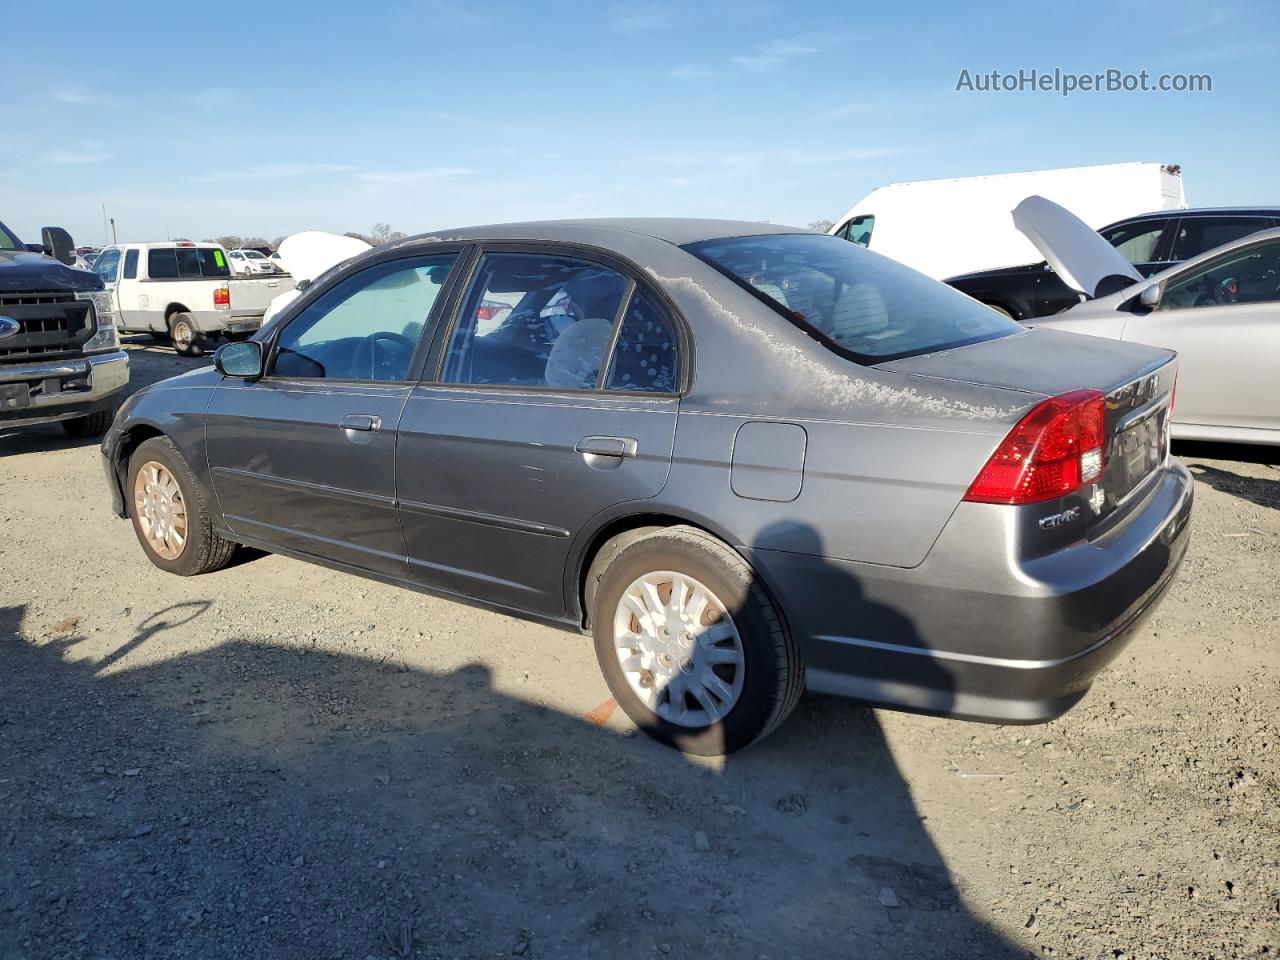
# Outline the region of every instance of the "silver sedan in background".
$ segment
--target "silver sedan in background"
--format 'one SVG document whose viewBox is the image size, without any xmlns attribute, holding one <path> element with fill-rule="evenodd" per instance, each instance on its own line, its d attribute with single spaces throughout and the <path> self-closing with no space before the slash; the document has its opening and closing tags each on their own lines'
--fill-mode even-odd
<svg viewBox="0 0 1280 960">
<path fill-rule="evenodd" d="M 1063 208 L 1035 196 L 1021 204 L 1013 216 L 1067 283 L 1092 298 L 1053 317 L 1033 320 L 1035 328 L 1075 332 L 1173 349 L 1179 354 L 1180 368 L 1173 423 L 1174 438 L 1280 445 L 1280 229 L 1265 230 L 1231 241 L 1145 279 L 1096 233 Z"/>
</svg>

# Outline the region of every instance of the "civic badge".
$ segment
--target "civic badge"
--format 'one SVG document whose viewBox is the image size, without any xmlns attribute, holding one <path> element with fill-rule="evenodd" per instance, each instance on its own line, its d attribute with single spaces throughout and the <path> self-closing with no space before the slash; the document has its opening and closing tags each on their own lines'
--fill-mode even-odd
<svg viewBox="0 0 1280 960">
<path fill-rule="evenodd" d="M 1092 493 L 1088 501 L 1095 514 L 1100 514 L 1105 504 L 1105 494 L 1102 488 L 1098 485 L 1094 485 Z"/>
<path fill-rule="evenodd" d="M 21 326 L 15 319 L 5 316 L 0 316 L 0 341 L 14 336 L 21 332 Z"/>
</svg>

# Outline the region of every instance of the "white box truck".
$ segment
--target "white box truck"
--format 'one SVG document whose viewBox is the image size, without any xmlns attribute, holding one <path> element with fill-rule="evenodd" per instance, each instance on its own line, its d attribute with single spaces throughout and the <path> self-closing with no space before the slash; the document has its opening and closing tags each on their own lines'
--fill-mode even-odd
<svg viewBox="0 0 1280 960">
<path fill-rule="evenodd" d="M 1171 164 L 1134 162 L 972 177 L 896 183 L 874 189 L 840 218 L 830 232 L 879 252 L 939 280 L 966 273 L 1034 262 L 1043 259 L 1033 245 L 1014 227 L 1010 211 L 1028 196 L 1039 195 L 1067 208 L 1095 229 L 1129 216 L 1164 209 L 1186 208 L 1180 167 Z"/>
</svg>

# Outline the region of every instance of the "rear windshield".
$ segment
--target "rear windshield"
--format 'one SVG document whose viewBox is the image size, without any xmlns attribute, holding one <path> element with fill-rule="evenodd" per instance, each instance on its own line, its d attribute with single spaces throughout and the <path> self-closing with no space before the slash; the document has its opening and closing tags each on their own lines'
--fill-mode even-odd
<svg viewBox="0 0 1280 960">
<path fill-rule="evenodd" d="M 972 299 L 897 262 L 831 235 L 784 234 L 730 238 L 700 242 L 684 247 L 750 289 L 784 315 L 837 351 L 862 362 L 880 362 L 1005 336 L 1019 331 L 1019 325 Z"/>
<path fill-rule="evenodd" d="M 155 279 L 224 278 L 231 276 L 222 248 L 212 247 L 199 248 L 193 247 L 157 248 L 148 250 L 148 278 Z"/>
</svg>

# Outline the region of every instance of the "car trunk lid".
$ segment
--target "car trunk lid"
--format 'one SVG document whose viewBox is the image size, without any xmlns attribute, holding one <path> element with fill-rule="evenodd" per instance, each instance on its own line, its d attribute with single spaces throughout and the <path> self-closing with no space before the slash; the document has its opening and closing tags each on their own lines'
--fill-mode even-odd
<svg viewBox="0 0 1280 960">
<path fill-rule="evenodd" d="M 1022 390 L 1036 398 L 1011 418 L 1010 427 L 1040 399 L 1083 389 L 1099 390 L 1105 400 L 1104 467 L 1099 479 L 1085 486 L 1077 498 L 1083 512 L 1099 521 L 1113 511 L 1166 459 L 1169 442 L 1169 414 L 1177 368 L 1176 356 L 1168 350 L 1050 330 L 1030 329 L 1012 336 L 885 363 L 879 369 L 912 376 Z"/>
</svg>

